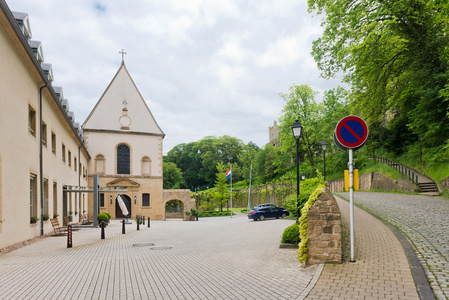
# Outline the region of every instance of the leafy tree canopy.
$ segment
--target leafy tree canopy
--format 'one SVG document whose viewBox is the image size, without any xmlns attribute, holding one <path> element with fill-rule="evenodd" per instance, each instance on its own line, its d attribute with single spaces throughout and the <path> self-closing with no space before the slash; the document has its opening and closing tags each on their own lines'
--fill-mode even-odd
<svg viewBox="0 0 449 300">
<path fill-rule="evenodd" d="M 313 43 L 312 53 L 324 78 L 330 78 L 340 72 L 344 72 L 344 81 L 350 85 L 349 97 L 355 113 L 359 114 L 371 124 L 384 121 L 388 113 L 397 116 L 405 115 L 408 127 L 417 135 L 421 135 L 428 145 L 437 145 L 445 142 L 449 135 L 449 119 L 447 115 L 449 101 L 449 73 L 448 69 L 449 47 L 448 31 L 449 5 L 447 1 L 422 0 L 385 1 L 365 0 L 308 0 L 309 11 L 315 11 L 319 14 L 324 14 L 322 25 L 324 29 L 323 35 Z"/>
</svg>

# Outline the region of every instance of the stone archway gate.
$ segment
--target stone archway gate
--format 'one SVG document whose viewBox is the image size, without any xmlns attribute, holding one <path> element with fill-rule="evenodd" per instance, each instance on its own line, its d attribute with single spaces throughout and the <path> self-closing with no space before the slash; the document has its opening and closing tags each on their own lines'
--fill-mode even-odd
<svg viewBox="0 0 449 300">
<path fill-rule="evenodd" d="M 184 211 L 190 211 L 191 208 L 195 208 L 195 199 L 190 198 L 190 193 L 192 192 L 188 189 L 171 189 L 169 190 L 163 190 L 163 194 L 164 216 L 164 221 L 165 219 L 165 206 L 168 201 L 173 200 L 179 200 L 183 203 L 184 207 Z M 185 214 L 184 216 L 184 220 L 186 220 Z"/>
</svg>

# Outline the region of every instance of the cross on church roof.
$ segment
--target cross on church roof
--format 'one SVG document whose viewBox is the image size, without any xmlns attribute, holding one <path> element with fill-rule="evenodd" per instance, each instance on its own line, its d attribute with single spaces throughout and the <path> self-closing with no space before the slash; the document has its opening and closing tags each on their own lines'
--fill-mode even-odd
<svg viewBox="0 0 449 300">
<path fill-rule="evenodd" d="M 123 50 L 125 49 L 121 49 L 121 51 L 119 51 L 119 54 L 122 54 L 122 63 L 124 63 L 124 55 L 128 53 Z"/>
</svg>

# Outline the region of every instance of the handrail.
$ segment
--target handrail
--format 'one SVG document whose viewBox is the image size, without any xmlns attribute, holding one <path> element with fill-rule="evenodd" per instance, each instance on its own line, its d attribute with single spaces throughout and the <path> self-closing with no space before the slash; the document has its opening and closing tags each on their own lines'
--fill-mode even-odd
<svg viewBox="0 0 449 300">
<path fill-rule="evenodd" d="M 399 163 L 393 161 L 389 159 L 382 156 L 376 156 L 368 155 L 367 157 L 370 159 L 377 159 L 377 160 L 386 164 L 395 169 L 403 175 L 410 179 L 413 183 L 418 184 L 418 175 L 411 169 Z"/>
</svg>

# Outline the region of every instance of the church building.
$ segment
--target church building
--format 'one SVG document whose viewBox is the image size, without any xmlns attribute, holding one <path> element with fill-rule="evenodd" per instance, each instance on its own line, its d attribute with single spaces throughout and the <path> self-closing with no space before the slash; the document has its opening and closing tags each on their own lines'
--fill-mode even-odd
<svg viewBox="0 0 449 300">
<path fill-rule="evenodd" d="M 99 174 L 101 187 L 126 187 L 126 192 L 120 194 L 116 192 L 101 192 L 100 197 L 100 212 L 107 212 L 118 218 L 124 217 L 120 208 L 117 196 L 120 195 L 127 208 L 130 216 L 139 215 L 149 216 L 153 219 L 164 219 L 164 209 L 162 202 L 162 191 L 163 143 L 164 133 L 158 125 L 127 70 L 123 59 L 121 66 L 104 93 L 82 126 L 86 137 L 86 144 L 93 161 L 89 165 L 89 174 Z M 90 209 L 93 209 L 93 197 L 89 197 Z M 93 185 L 92 176 L 89 176 L 89 186 Z"/>
</svg>

